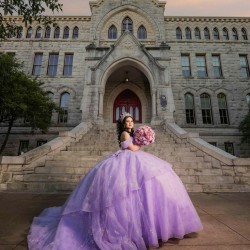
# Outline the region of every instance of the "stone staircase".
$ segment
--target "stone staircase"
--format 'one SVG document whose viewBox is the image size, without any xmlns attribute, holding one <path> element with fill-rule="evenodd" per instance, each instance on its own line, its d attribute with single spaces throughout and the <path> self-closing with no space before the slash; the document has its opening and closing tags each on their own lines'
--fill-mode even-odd
<svg viewBox="0 0 250 250">
<path fill-rule="evenodd" d="M 84 175 L 99 161 L 105 156 L 119 149 L 117 141 L 116 126 L 112 124 L 104 128 L 92 127 L 79 141 L 70 143 L 62 150 L 58 151 L 54 151 L 46 155 L 45 164 L 35 167 L 32 171 L 14 172 L 12 182 L 7 183 L 7 190 L 17 190 L 37 192 L 70 192 Z M 151 145 L 142 148 L 142 150 L 153 154 L 164 160 L 170 162 L 173 166 L 173 168 L 182 180 L 188 191 L 196 192 L 209 191 L 250 191 L 249 187 L 245 183 L 237 182 L 235 169 L 205 153 L 187 141 L 187 139 L 177 139 L 171 132 L 161 126 L 150 126 L 156 131 L 156 141 Z"/>
</svg>

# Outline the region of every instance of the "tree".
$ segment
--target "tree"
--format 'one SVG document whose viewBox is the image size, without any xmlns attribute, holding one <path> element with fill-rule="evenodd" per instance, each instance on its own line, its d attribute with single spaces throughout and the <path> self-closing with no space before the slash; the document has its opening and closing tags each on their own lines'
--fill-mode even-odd
<svg viewBox="0 0 250 250">
<path fill-rule="evenodd" d="M 39 129 L 43 132 L 46 132 L 51 123 L 52 110 L 60 111 L 57 106 L 40 87 L 42 83 L 37 80 L 32 78 L 24 73 L 22 70 L 22 66 L 15 57 L 7 54 L 0 54 L 0 122 L 7 124 L 8 128 L 5 138 L 0 149 L 0 154 L 2 153 L 7 143 L 10 133 L 15 121 L 21 119 L 25 119 L 25 124 L 31 127 L 32 131 Z"/>
<path fill-rule="evenodd" d="M 46 25 L 52 22 L 51 18 L 45 15 L 44 14 L 48 8 L 50 10 L 54 13 L 56 10 L 57 12 L 62 11 L 62 4 L 58 3 L 58 0 L 0 0 L 0 40 L 6 39 L 9 36 L 16 35 L 21 28 L 21 26 L 16 24 L 14 21 L 8 21 L 4 18 L 3 14 L 7 16 L 11 15 L 16 14 L 23 17 L 22 21 L 26 24 L 24 25 L 30 24 L 34 21 L 38 21 L 38 22 Z"/>
<path fill-rule="evenodd" d="M 250 144 L 250 111 L 249 111 L 245 118 L 242 120 L 239 126 L 239 131 L 242 132 L 243 138 L 242 137 L 242 142 L 245 142 Z"/>
</svg>

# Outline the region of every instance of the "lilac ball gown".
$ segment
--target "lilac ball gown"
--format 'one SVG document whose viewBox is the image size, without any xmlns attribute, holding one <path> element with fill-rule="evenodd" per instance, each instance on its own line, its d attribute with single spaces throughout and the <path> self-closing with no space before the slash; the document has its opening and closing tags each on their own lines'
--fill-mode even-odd
<svg viewBox="0 0 250 250">
<path fill-rule="evenodd" d="M 45 209 L 39 216 L 34 218 L 28 236 L 28 245 L 30 250 L 121 250 L 146 250 L 148 246 L 153 247 L 158 247 L 158 239 L 166 241 L 170 238 L 182 238 L 186 234 L 202 230 L 202 224 L 192 203 L 181 181 L 172 169 L 170 164 L 151 154 L 139 150 L 134 152 L 126 149 L 132 142 L 132 138 L 121 143 L 122 149 L 106 157 L 94 166 L 91 170 L 79 183 L 66 202 L 62 207 L 53 207 Z"/>
</svg>

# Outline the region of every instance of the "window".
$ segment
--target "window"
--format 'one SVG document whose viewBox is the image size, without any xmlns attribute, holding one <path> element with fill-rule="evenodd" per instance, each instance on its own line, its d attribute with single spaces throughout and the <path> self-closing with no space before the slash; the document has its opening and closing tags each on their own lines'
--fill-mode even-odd
<svg viewBox="0 0 250 250">
<path fill-rule="evenodd" d="M 242 28 L 241 30 L 242 36 L 243 41 L 244 40 L 248 40 L 247 32 L 245 28 Z"/>
<path fill-rule="evenodd" d="M 186 39 L 189 39 L 187 40 L 191 39 L 191 30 L 187 27 L 185 30 Z"/>
<path fill-rule="evenodd" d="M 201 39 L 200 29 L 197 27 L 195 29 L 195 38 L 197 39 Z"/>
<path fill-rule="evenodd" d="M 57 39 L 60 37 L 60 28 L 58 27 L 56 27 L 54 34 L 54 38 Z"/>
<path fill-rule="evenodd" d="M 27 140 L 21 140 L 19 144 L 18 156 L 19 155 L 26 153 L 28 150 L 29 145 L 29 141 Z"/>
<path fill-rule="evenodd" d="M 185 77 L 190 77 L 191 75 L 190 60 L 189 55 L 182 55 L 181 58 L 182 71 L 182 75 Z"/>
<path fill-rule="evenodd" d="M 50 100 L 53 100 L 54 94 L 52 92 L 48 91 L 47 93 L 47 97 L 48 96 Z"/>
<path fill-rule="evenodd" d="M 46 27 L 45 34 L 45 38 L 48 39 L 50 38 L 51 32 L 51 28 L 50 27 Z"/>
<path fill-rule="evenodd" d="M 71 53 L 66 53 L 65 56 L 64 61 L 64 65 L 63 74 L 64 76 L 68 76 L 72 75 L 73 61 L 73 54 Z"/>
<path fill-rule="evenodd" d="M 41 70 L 42 62 L 43 53 L 35 53 L 34 61 L 33 66 L 32 75 L 39 76 L 41 74 Z"/>
<path fill-rule="evenodd" d="M 69 31 L 70 31 L 69 27 L 65 26 L 67 27 L 64 28 L 63 39 L 68 39 L 69 37 Z"/>
<path fill-rule="evenodd" d="M 41 27 L 38 27 L 36 31 L 35 37 L 36 39 L 40 39 L 42 36 L 42 31 Z"/>
<path fill-rule="evenodd" d="M 213 67 L 214 77 L 218 78 L 221 77 L 222 77 L 222 71 L 220 57 L 219 55 L 212 55 L 212 61 Z"/>
<path fill-rule="evenodd" d="M 179 40 L 183 39 L 182 38 L 182 32 L 180 28 L 178 27 L 176 30 L 176 38 Z"/>
<path fill-rule="evenodd" d="M 57 74 L 57 70 L 58 62 L 59 54 L 57 53 L 51 53 L 49 56 L 49 60 L 48 64 L 47 75 L 51 76 L 55 76 Z"/>
<path fill-rule="evenodd" d="M 212 114 L 211 103 L 210 96 L 208 94 L 204 93 L 203 93 L 200 98 L 201 98 L 201 106 L 202 116 L 203 124 L 211 124 L 213 123 Z"/>
<path fill-rule="evenodd" d="M 29 27 L 27 31 L 26 38 L 31 38 L 32 36 L 32 27 Z"/>
<path fill-rule="evenodd" d="M 23 27 L 18 27 L 17 34 L 17 38 L 20 39 L 22 38 L 23 32 Z"/>
<path fill-rule="evenodd" d="M 218 100 L 219 112 L 220 116 L 220 120 L 221 124 L 229 124 L 229 120 L 227 104 L 226 97 L 223 93 L 221 93 L 217 95 Z"/>
<path fill-rule="evenodd" d="M 238 34 L 236 29 L 234 28 L 233 27 L 232 32 L 233 40 L 238 40 Z"/>
<path fill-rule="evenodd" d="M 220 39 L 219 36 L 219 32 L 217 28 L 214 28 L 213 31 L 214 40 L 219 40 Z"/>
<path fill-rule="evenodd" d="M 246 99 L 249 111 L 250 111 L 250 94 L 249 92 L 246 96 Z"/>
<path fill-rule="evenodd" d="M 225 28 L 224 27 L 222 33 L 223 31 L 223 40 L 229 40 L 228 30 Z"/>
<path fill-rule="evenodd" d="M 208 28 L 205 28 L 204 31 L 204 37 L 206 40 L 210 40 L 210 33 Z"/>
<path fill-rule="evenodd" d="M 13 32 L 14 31 L 9 31 L 8 35 L 6 36 L 10 39 L 14 37 Z"/>
<path fill-rule="evenodd" d="M 241 73 L 242 77 L 247 78 L 250 76 L 248 61 L 247 56 L 245 55 L 240 55 L 240 61 Z"/>
<path fill-rule="evenodd" d="M 61 96 L 60 101 L 60 108 L 63 110 L 59 113 L 58 122 L 59 123 L 67 123 L 68 119 L 68 109 L 69 105 L 70 95 L 68 92 L 64 92 Z"/>
<path fill-rule="evenodd" d="M 186 95 L 185 93 L 185 105 L 186 119 L 186 123 L 189 124 L 193 124 L 197 123 L 195 121 L 195 115 L 194 102 L 194 98 L 192 94 L 191 93 L 187 93 Z"/>
<path fill-rule="evenodd" d="M 124 18 L 124 19 L 122 23 L 122 34 L 124 31 L 128 31 L 133 32 L 133 24 L 132 20 L 128 17 Z"/>
<path fill-rule="evenodd" d="M 197 55 L 196 58 L 197 69 L 197 73 L 198 77 L 207 77 L 207 73 L 206 64 L 205 56 L 203 55 Z"/>
<path fill-rule="evenodd" d="M 207 142 L 210 144 L 216 147 L 217 147 L 217 142 Z"/>
<path fill-rule="evenodd" d="M 48 140 L 38 140 L 37 143 L 37 147 L 38 147 L 48 142 L 46 141 Z"/>
<path fill-rule="evenodd" d="M 142 25 L 138 28 L 137 37 L 138 35 L 138 39 L 147 39 L 147 33 L 146 28 Z"/>
<path fill-rule="evenodd" d="M 224 143 L 225 149 L 225 151 L 230 154 L 234 155 L 234 146 L 232 142 L 226 142 Z"/>
<path fill-rule="evenodd" d="M 108 38 L 111 39 L 116 39 L 117 37 L 117 28 L 113 25 L 111 25 L 108 31 Z"/>
<path fill-rule="evenodd" d="M 72 37 L 73 39 L 77 39 L 79 36 L 79 28 L 78 27 L 74 27 Z"/>
</svg>

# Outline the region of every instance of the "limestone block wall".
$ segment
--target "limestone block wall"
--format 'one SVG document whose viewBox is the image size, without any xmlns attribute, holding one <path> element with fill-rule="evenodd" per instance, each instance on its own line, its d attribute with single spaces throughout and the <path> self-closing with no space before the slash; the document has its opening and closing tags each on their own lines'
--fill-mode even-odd
<svg viewBox="0 0 250 250">
<path fill-rule="evenodd" d="M 250 78 L 244 78 L 241 73 L 240 66 L 240 55 L 246 55 L 249 63 L 250 61 L 250 39 L 249 35 L 250 31 L 250 18 L 232 18 L 190 17 L 165 17 L 166 37 L 167 43 L 171 48 L 171 81 L 175 104 L 175 122 L 185 129 L 194 128 L 205 140 L 212 141 L 218 136 L 216 140 L 218 146 L 223 149 L 224 147 L 224 142 L 229 141 L 233 142 L 235 147 L 235 154 L 238 156 L 247 156 L 246 149 L 240 147 L 240 134 L 237 128 L 249 110 L 246 99 L 246 95 L 250 92 Z M 212 108 L 213 124 L 203 124 L 202 120 L 200 96 L 203 92 L 210 95 Z M 194 96 L 196 124 L 187 124 L 186 120 L 184 95 L 189 92 Z M 229 124 L 221 124 L 217 96 L 220 92 L 226 95 L 229 119 Z M 199 78 L 197 74 L 196 55 L 205 55 L 207 71 L 208 76 L 204 78 Z M 182 76 L 181 55 L 188 55 L 190 59 L 191 77 Z M 215 78 L 213 72 L 212 55 L 219 55 L 222 69 L 222 77 Z M 220 36 L 218 41 L 214 39 L 213 31 L 214 27 L 218 29 Z M 206 40 L 204 36 L 204 28 L 208 27 L 210 34 L 210 40 Z M 185 30 L 186 27 L 190 28 L 192 37 L 191 39 L 186 39 Z M 182 39 L 176 39 L 176 29 L 178 26 L 182 32 Z M 229 40 L 223 40 L 223 28 L 228 29 Z M 248 36 L 248 40 L 243 40 L 241 28 L 246 29 Z M 194 31 L 197 27 L 200 29 L 201 39 L 196 39 Z M 232 36 L 232 30 L 234 27 L 238 33 L 238 40 L 234 40 Z"/>
</svg>

